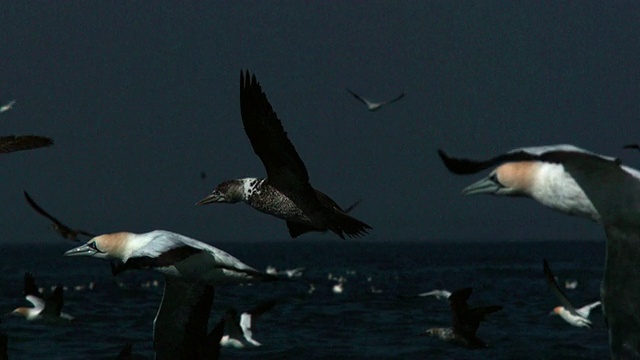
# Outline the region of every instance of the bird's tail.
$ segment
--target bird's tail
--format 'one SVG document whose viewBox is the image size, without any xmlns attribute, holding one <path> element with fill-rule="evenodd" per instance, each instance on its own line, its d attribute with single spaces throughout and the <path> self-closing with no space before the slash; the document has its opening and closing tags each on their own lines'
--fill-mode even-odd
<svg viewBox="0 0 640 360">
<path fill-rule="evenodd" d="M 359 237 L 364 235 L 368 233 L 368 230 L 372 229 L 372 227 L 365 223 L 350 216 L 345 213 L 335 213 L 331 218 L 331 220 L 328 225 L 328 228 L 339 236 L 344 239 L 344 233 L 349 237 Z"/>
</svg>

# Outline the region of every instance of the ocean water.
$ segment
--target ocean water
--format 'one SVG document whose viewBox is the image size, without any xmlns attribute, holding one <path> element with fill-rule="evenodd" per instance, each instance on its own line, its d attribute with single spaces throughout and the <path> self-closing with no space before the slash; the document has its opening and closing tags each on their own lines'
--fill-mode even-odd
<svg viewBox="0 0 640 360">
<path fill-rule="evenodd" d="M 306 268 L 302 277 L 292 280 L 246 286 L 217 287 L 210 323 L 213 327 L 225 309 L 232 306 L 241 311 L 249 309 L 264 300 L 277 299 L 277 306 L 260 317 L 254 336 L 264 346 L 247 349 L 222 348 L 221 359 L 420 359 L 429 358 L 476 359 L 601 359 L 609 357 L 607 333 L 600 308 L 592 312 L 593 329 L 574 328 L 549 312 L 559 303 L 547 286 L 542 271 L 543 257 L 548 259 L 561 284 L 568 278 L 578 280 L 576 290 L 566 290 L 568 297 L 578 306 L 597 300 L 604 261 L 605 242 L 515 242 L 443 243 L 343 241 L 310 241 L 301 239 L 275 242 L 213 244 L 262 271 L 270 265 L 282 270 L 300 267 Z M 30 323 L 16 316 L 3 316 L 0 330 L 9 336 L 9 359 L 114 359 L 125 343 L 131 343 L 138 359 L 152 359 L 152 325 L 162 294 L 162 276 L 150 271 L 128 272 L 112 278 L 108 262 L 90 258 L 63 258 L 62 253 L 74 245 L 63 241 L 49 245 L 2 245 L 0 269 L 0 311 L 5 314 L 18 306 L 28 306 L 22 294 L 24 271 L 34 272 L 38 286 L 47 287 L 59 283 L 66 285 L 64 311 L 76 317 L 76 322 L 60 324 Z M 470 350 L 421 335 L 429 327 L 449 325 L 451 318 L 447 301 L 413 296 L 434 289 L 454 289 L 473 287 L 470 306 L 497 304 L 505 309 L 489 315 L 476 334 L 490 346 L 481 350 Z M 330 290 L 336 282 L 328 279 L 329 275 L 346 277 L 343 294 L 335 294 Z M 96 283 L 94 290 L 73 288 L 90 282 Z M 316 290 L 309 294 L 310 283 Z M 154 279 L 159 281 L 160 286 L 153 286 Z"/>
</svg>

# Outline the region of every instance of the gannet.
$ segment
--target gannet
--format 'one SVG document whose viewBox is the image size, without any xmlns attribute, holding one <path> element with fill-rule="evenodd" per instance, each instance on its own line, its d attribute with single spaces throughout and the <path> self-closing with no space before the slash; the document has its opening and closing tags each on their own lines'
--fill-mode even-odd
<svg viewBox="0 0 640 360">
<path fill-rule="evenodd" d="M 14 104 L 16 103 L 16 100 L 12 100 L 10 101 L 4 105 L 0 106 L 0 113 L 2 113 L 12 109 Z"/>
<path fill-rule="evenodd" d="M 311 186 L 306 167 L 294 147 L 256 78 L 247 72 L 240 75 L 240 94 L 241 116 L 245 131 L 256 154 L 262 161 L 267 173 L 267 178 L 244 178 L 225 181 L 221 183 L 206 197 L 195 204 L 200 205 L 215 203 L 234 203 L 242 201 L 259 211 L 285 220 L 291 237 L 296 237 L 310 231 L 332 231 L 342 238 L 346 235 L 350 237 L 365 235 L 370 226 L 350 216 L 331 198 Z"/>
<path fill-rule="evenodd" d="M 90 237 L 95 237 L 95 235 L 86 231 L 78 229 L 73 229 L 60 222 L 60 221 L 48 213 L 37 204 L 26 191 L 23 191 L 25 198 L 30 206 L 37 212 L 48 219 L 52 222 L 52 228 L 64 238 L 70 240 L 75 241 L 79 241 L 78 236 L 83 235 Z"/>
<path fill-rule="evenodd" d="M 578 309 L 574 307 L 563 292 L 558 285 L 546 259 L 545 258 L 543 265 L 544 273 L 548 284 L 550 288 L 558 298 L 563 306 L 558 306 L 553 309 L 552 314 L 557 314 L 570 324 L 577 327 L 582 327 L 591 328 L 593 323 L 588 319 L 591 309 L 600 305 L 600 300 Z"/>
<path fill-rule="evenodd" d="M 63 256 L 90 256 L 102 259 L 112 259 L 121 261 L 114 270 L 115 274 L 131 269 L 149 268 L 160 272 L 164 274 L 183 278 L 189 281 L 196 281 L 210 285 L 237 284 L 257 281 L 276 280 L 274 276 L 262 273 L 249 266 L 227 253 L 212 246 L 180 234 L 162 230 L 156 230 L 151 232 L 139 234 L 124 232 L 100 235 L 89 240 L 86 244 L 65 252 Z"/>
<path fill-rule="evenodd" d="M 27 321 L 42 320 L 46 321 L 65 320 L 69 321 L 74 319 L 71 315 L 61 312 L 63 305 L 63 287 L 57 285 L 51 296 L 45 299 L 36 285 L 33 275 L 29 273 L 25 273 L 24 280 L 24 292 L 26 300 L 33 304 L 33 308 L 19 307 L 13 310 L 10 314 L 17 315 L 25 317 Z"/>
<path fill-rule="evenodd" d="M 603 224 L 607 236 L 606 257 L 603 280 L 601 284 L 601 301 L 609 331 L 610 350 L 614 359 L 640 358 L 640 266 L 640 172 L 624 165 L 617 159 L 600 155 L 569 145 L 556 145 L 517 149 L 485 161 L 479 161 L 451 158 L 440 149 L 439 154 L 448 169 L 457 174 L 472 174 L 497 165 L 488 177 L 469 186 L 463 190 L 463 194 L 483 194 L 526 196 L 534 199 L 546 206 L 568 214 L 583 217 Z"/>
<path fill-rule="evenodd" d="M 6 136 L 0 137 L 0 153 L 8 153 L 25 150 L 33 149 L 37 148 L 46 147 L 53 145 L 53 140 L 49 138 L 40 136 L 30 135 L 24 135 L 20 136 Z"/>
<path fill-rule="evenodd" d="M 401 93 L 400 95 L 393 99 L 388 101 L 378 102 L 373 102 L 367 99 L 360 96 L 352 91 L 348 89 L 346 90 L 354 97 L 361 102 L 366 105 L 368 110 L 373 112 L 378 110 L 383 106 L 390 104 L 399 100 L 403 98 L 405 94 Z"/>
<path fill-rule="evenodd" d="M 569 279 L 565 280 L 565 288 L 568 289 L 572 290 L 577 288 L 578 284 L 578 281 L 576 280 L 567 280 Z"/>
<path fill-rule="evenodd" d="M 240 315 L 240 320 L 238 321 L 237 311 L 235 309 L 231 308 L 226 311 L 224 318 L 228 334 L 227 335 L 223 335 L 220 341 L 221 346 L 227 347 L 242 348 L 249 346 L 261 346 L 262 344 L 253 338 L 253 333 L 257 319 L 260 316 L 265 312 L 271 310 L 277 303 L 273 300 L 272 300 L 261 303 L 250 311 L 244 312 Z"/>
<path fill-rule="evenodd" d="M 434 290 L 427 292 L 418 294 L 417 296 L 421 297 L 432 296 L 436 297 L 436 299 L 440 300 L 447 299 L 451 296 L 451 292 L 447 290 Z"/>
<path fill-rule="evenodd" d="M 452 327 L 448 328 L 431 328 L 426 330 L 425 334 L 431 336 L 437 337 L 443 340 L 454 343 L 461 346 L 472 349 L 484 348 L 487 345 L 479 338 L 476 335 L 477 330 L 485 315 L 501 310 L 502 306 L 495 305 L 483 307 L 469 308 L 467 302 L 472 292 L 472 288 L 466 288 L 460 290 L 454 291 L 448 298 L 452 315 Z"/>
</svg>

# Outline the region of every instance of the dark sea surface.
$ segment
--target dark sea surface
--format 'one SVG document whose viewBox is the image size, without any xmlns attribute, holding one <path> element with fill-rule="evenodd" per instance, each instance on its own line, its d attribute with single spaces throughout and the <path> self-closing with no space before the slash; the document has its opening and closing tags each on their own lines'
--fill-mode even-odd
<svg viewBox="0 0 640 360">
<path fill-rule="evenodd" d="M 592 312 L 593 329 L 576 328 L 548 313 L 559 303 L 546 285 L 542 270 L 543 257 L 548 259 L 561 284 L 568 278 L 579 280 L 576 290 L 565 290 L 576 307 L 597 300 L 604 261 L 605 242 L 518 242 L 442 243 L 342 241 L 307 241 L 302 239 L 279 242 L 237 243 L 212 243 L 261 271 L 270 265 L 281 270 L 306 267 L 303 277 L 293 280 L 247 286 L 217 287 L 210 323 L 213 327 L 225 309 L 233 306 L 242 312 L 265 300 L 278 299 L 276 307 L 261 317 L 254 335 L 264 346 L 247 349 L 222 348 L 221 359 L 422 359 L 426 358 L 481 359 L 601 359 L 609 357 L 607 333 L 600 308 Z M 75 244 L 62 242 L 49 245 L 1 245 L 0 312 L 7 313 L 18 306 L 30 306 L 22 294 L 24 271 L 34 272 L 38 286 L 47 287 L 59 283 L 66 285 L 64 311 L 78 318 L 74 323 L 52 324 L 28 322 L 16 316 L 3 317 L 0 329 L 9 336 L 9 359 L 114 359 L 125 343 L 133 343 L 134 352 L 142 359 L 152 358 L 152 325 L 162 294 L 163 276 L 149 271 L 128 272 L 112 278 L 108 261 L 91 258 L 64 258 L 61 254 Z M 454 289 L 474 287 L 469 306 L 500 304 L 505 310 L 489 315 L 478 331 L 478 335 L 490 348 L 472 351 L 422 335 L 427 328 L 450 325 L 450 313 L 447 301 L 413 296 L 434 289 Z M 329 274 L 347 278 L 343 294 L 334 294 Z M 94 281 L 94 290 L 73 288 Z M 309 294 L 310 284 L 315 285 L 315 291 Z M 153 286 L 154 279 L 159 281 L 159 286 Z"/>
</svg>

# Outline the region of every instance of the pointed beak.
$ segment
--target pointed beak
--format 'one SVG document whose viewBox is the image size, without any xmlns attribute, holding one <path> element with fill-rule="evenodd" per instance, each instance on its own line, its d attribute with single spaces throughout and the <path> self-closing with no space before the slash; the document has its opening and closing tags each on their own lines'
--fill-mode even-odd
<svg viewBox="0 0 640 360">
<path fill-rule="evenodd" d="M 462 190 L 462 195 L 488 194 L 495 194 L 500 188 L 494 181 L 487 177 L 477 182 L 470 185 Z"/>
<path fill-rule="evenodd" d="M 62 256 L 92 256 L 97 253 L 97 251 L 86 244 L 81 246 L 80 246 L 65 252 Z"/>
<path fill-rule="evenodd" d="M 206 204 L 218 202 L 222 202 L 224 198 L 222 194 L 219 191 L 215 190 L 213 192 L 206 197 L 196 203 L 195 206 L 205 205 Z"/>
</svg>

